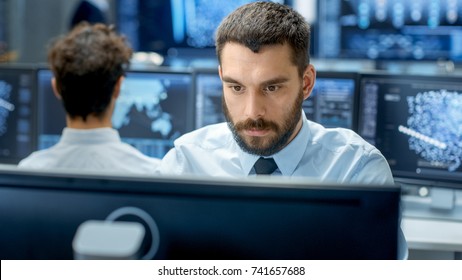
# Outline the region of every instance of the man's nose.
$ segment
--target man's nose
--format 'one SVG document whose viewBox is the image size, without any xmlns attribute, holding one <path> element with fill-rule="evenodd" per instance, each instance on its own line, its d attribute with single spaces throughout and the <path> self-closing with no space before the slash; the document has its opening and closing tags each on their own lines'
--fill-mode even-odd
<svg viewBox="0 0 462 280">
<path fill-rule="evenodd" d="M 246 116 L 247 117 L 251 119 L 256 119 L 260 118 L 265 115 L 266 110 L 265 109 L 265 99 L 263 94 L 257 90 L 251 90 L 248 94 L 246 101 L 245 109 L 246 108 L 245 112 Z"/>
</svg>

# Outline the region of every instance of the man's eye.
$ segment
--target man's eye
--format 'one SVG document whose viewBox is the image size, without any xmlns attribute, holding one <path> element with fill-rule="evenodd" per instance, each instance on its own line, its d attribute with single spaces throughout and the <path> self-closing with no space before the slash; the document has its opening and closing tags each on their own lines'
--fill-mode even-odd
<svg viewBox="0 0 462 280">
<path fill-rule="evenodd" d="M 238 92 L 242 91 L 242 86 L 233 86 L 231 87 L 233 91 Z"/>
<path fill-rule="evenodd" d="M 271 86 L 267 86 L 266 91 L 271 92 L 277 91 L 279 88 L 278 86 L 274 85 L 269 85 Z"/>
</svg>

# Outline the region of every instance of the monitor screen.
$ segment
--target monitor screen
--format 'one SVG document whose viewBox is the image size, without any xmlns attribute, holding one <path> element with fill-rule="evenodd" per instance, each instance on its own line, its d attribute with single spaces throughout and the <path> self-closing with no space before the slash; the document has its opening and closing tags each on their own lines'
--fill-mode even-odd
<svg viewBox="0 0 462 280">
<path fill-rule="evenodd" d="M 342 127 L 351 129 L 355 129 L 356 119 L 357 87 L 357 74 L 348 72 L 321 71 L 317 71 L 317 75 L 315 85 L 309 98 L 303 102 L 303 109 L 308 119 L 319 123 L 327 127 Z M 225 121 L 222 109 L 222 99 L 223 87 L 217 69 L 196 69 L 195 74 L 196 108 L 196 128 Z"/>
<path fill-rule="evenodd" d="M 62 131 L 66 125 L 66 115 L 65 110 L 60 100 L 54 95 L 51 83 L 53 76 L 51 70 L 44 68 L 38 68 L 37 73 L 38 119 L 38 127 L 37 142 L 38 150 L 46 149 L 54 145 L 59 141 Z"/>
<path fill-rule="evenodd" d="M 409 1 L 405 0 L 385 1 L 343 0 L 326 0 L 319 2 L 319 35 L 319 45 L 317 49 L 320 57 L 337 58 L 353 58 L 391 60 L 429 60 L 446 59 L 456 61 L 462 61 L 462 4 L 458 1 L 423 0 Z"/>
<path fill-rule="evenodd" d="M 223 86 L 218 73 L 218 68 L 212 69 L 195 69 L 194 78 L 196 101 L 196 121 L 196 128 L 200 128 L 207 125 L 225 122 L 225 118 L 223 114 L 222 105 Z"/>
<path fill-rule="evenodd" d="M 193 129 L 194 99 L 192 88 L 192 73 L 184 71 L 176 71 L 160 68 L 152 71 L 128 71 L 121 87 L 121 92 L 117 100 L 112 119 L 113 128 L 118 130 L 123 141 L 133 146 L 148 156 L 162 158 L 173 145 L 173 141 L 181 135 Z M 58 142 L 63 129 L 66 125 L 64 108 L 58 99 L 53 95 L 50 82 L 52 75 L 50 70 L 43 69 L 38 71 L 39 87 L 39 112 L 39 133 L 38 140 L 40 149 L 48 148 Z"/>
<path fill-rule="evenodd" d="M 303 109 L 308 119 L 319 123 L 328 128 L 340 127 L 352 129 L 355 129 L 356 120 L 357 86 L 357 74 L 351 72 L 317 71 L 315 84 L 311 94 L 303 103 Z"/>
<path fill-rule="evenodd" d="M 294 180 L 260 179 L 223 180 L 209 178 L 165 177 L 120 177 L 113 175 L 86 175 L 6 170 L 0 173 L 0 248 L 0 259 L 73 259 L 72 243 L 78 227 L 84 222 L 90 220 L 107 220 L 117 212 L 120 220 L 135 220 L 136 212 L 124 210 L 136 208 L 155 230 L 152 239 L 158 246 L 153 256 L 154 259 L 318 259 L 396 259 L 398 248 L 400 188 L 395 186 L 335 185 L 318 185 Z M 147 243 L 146 250 L 150 251 L 151 246 Z"/>
<path fill-rule="evenodd" d="M 164 69 L 152 71 L 129 71 L 122 85 L 121 92 L 116 104 L 112 120 L 113 127 L 119 131 L 123 141 L 130 144 L 148 156 L 162 158 L 173 146 L 173 141 L 181 135 L 194 129 L 194 94 L 192 90 L 192 73 Z"/>
<path fill-rule="evenodd" d="M 446 76 L 416 76 L 384 74 L 371 74 L 361 76 L 360 91 L 359 133 L 367 140 L 376 146 L 387 159 L 395 177 L 409 178 L 458 183 L 462 182 L 462 148 L 460 144 L 462 140 L 462 116 L 461 112 L 462 100 L 462 78 Z"/>
<path fill-rule="evenodd" d="M 1 66 L 0 69 L 0 162 L 4 163 L 15 164 L 35 150 L 35 135 L 36 131 L 35 114 L 35 68 L 27 66 L 19 66 L 15 67 Z"/>
<path fill-rule="evenodd" d="M 190 55 L 188 51 L 201 50 L 199 57 L 207 53 L 214 57 L 214 32 L 223 18 L 241 5 L 255 1 L 253 0 L 242 0 L 226 1 L 204 0 L 197 1 L 181 0 L 167 0 L 163 1 L 153 0 L 142 1 L 138 0 L 116 0 L 116 25 L 119 31 L 127 37 L 133 47 L 136 51 L 151 52 L 157 52 L 163 55 L 177 56 L 186 55 Z M 285 1 L 278 0 L 281 3 Z M 210 52 L 204 52 L 208 49 Z"/>
</svg>

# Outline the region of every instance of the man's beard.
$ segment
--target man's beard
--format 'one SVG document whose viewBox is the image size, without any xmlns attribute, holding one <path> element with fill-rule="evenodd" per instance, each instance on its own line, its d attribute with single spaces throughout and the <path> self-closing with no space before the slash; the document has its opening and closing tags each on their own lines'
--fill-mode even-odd
<svg viewBox="0 0 462 280">
<path fill-rule="evenodd" d="M 235 140 L 242 150 L 248 153 L 260 156 L 269 156 L 278 152 L 287 145 L 290 138 L 294 132 L 301 116 L 301 109 L 303 101 L 303 91 L 300 90 L 298 97 L 283 121 L 281 125 L 272 121 L 268 121 L 260 118 L 256 120 L 249 119 L 236 123 L 234 123 L 231 117 L 223 95 L 222 102 L 223 111 L 229 127 L 233 134 Z M 242 136 L 242 131 L 248 129 L 257 129 L 274 131 L 277 134 L 268 139 L 268 137 L 247 137 L 248 140 Z"/>
</svg>

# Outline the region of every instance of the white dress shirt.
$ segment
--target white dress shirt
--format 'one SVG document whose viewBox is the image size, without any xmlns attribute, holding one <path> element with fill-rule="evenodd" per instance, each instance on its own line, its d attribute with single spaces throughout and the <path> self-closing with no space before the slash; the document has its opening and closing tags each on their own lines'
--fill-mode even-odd
<svg viewBox="0 0 462 280">
<path fill-rule="evenodd" d="M 340 128 L 327 129 L 319 124 L 307 120 L 305 114 L 302 114 L 303 124 L 299 133 L 285 148 L 272 156 L 279 167 L 273 174 L 294 177 L 308 177 L 317 181 L 339 183 L 393 184 L 393 178 L 388 163 L 379 150 L 372 146 L 351 130 Z M 246 153 L 239 147 L 226 123 L 220 123 L 202 128 L 182 136 L 174 142 L 174 146 L 163 159 L 159 170 L 160 174 L 182 174 L 233 177 L 251 176 L 255 174 L 253 166 L 259 156 Z"/>
<path fill-rule="evenodd" d="M 35 152 L 20 162 L 17 167 L 23 168 L 46 169 L 73 169 L 93 171 L 118 172 L 122 172 L 144 174 L 153 174 L 160 162 L 160 159 L 152 158 L 143 154 L 138 150 L 128 144 L 122 142 L 117 130 L 111 128 L 81 129 L 64 128 L 60 141 L 55 145 L 47 149 Z"/>
</svg>

